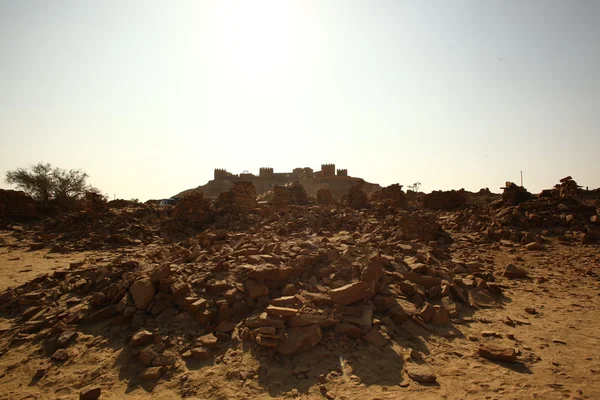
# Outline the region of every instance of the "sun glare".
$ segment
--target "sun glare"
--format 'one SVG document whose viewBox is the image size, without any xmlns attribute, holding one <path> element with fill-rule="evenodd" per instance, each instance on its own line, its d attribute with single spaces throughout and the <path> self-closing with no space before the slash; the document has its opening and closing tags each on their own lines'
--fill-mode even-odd
<svg viewBox="0 0 600 400">
<path fill-rule="evenodd" d="M 283 1 L 231 2 L 218 2 L 211 28 L 211 44 L 218 55 L 222 73 L 241 89 L 249 90 L 255 94 L 273 91 L 294 73 L 302 60 L 302 37 L 301 10 L 296 3 Z"/>
</svg>

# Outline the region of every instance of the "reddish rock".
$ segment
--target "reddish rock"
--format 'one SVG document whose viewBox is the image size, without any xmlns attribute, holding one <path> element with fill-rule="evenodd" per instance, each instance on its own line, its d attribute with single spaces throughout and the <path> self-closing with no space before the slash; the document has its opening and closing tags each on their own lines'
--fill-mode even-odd
<svg viewBox="0 0 600 400">
<path fill-rule="evenodd" d="M 369 343 L 380 349 L 382 349 L 388 345 L 388 340 L 382 335 L 377 326 L 375 326 L 368 331 L 363 337 L 364 340 Z"/>
<path fill-rule="evenodd" d="M 508 264 L 503 274 L 503 276 L 510 278 L 522 278 L 527 277 L 528 273 L 527 272 L 524 268 L 516 266 L 512 264 Z"/>
<path fill-rule="evenodd" d="M 137 356 L 138 361 L 143 365 L 148 367 L 152 365 L 152 360 L 158 355 L 152 347 L 146 347 L 140 351 Z"/>
<path fill-rule="evenodd" d="M 421 308 L 419 312 L 419 316 L 425 321 L 427 322 L 428 321 L 432 318 L 435 313 L 435 309 L 431 304 L 427 303 Z"/>
<path fill-rule="evenodd" d="M 151 368 L 147 368 L 141 372 L 138 378 L 142 380 L 152 380 L 160 378 L 162 374 L 162 367 L 149 367 Z"/>
<path fill-rule="evenodd" d="M 278 266 L 267 264 L 253 267 L 249 273 L 248 272 L 248 277 L 261 281 L 267 280 L 278 281 L 283 281 L 289 278 L 293 270 L 291 267 L 285 266 Z"/>
<path fill-rule="evenodd" d="M 317 324 L 302 327 L 292 328 L 288 330 L 287 338 L 278 342 L 277 351 L 284 356 L 291 356 L 308 350 L 315 346 L 322 338 L 322 334 L 320 326 Z"/>
<path fill-rule="evenodd" d="M 165 264 L 154 269 L 150 274 L 150 279 L 152 283 L 158 284 L 161 280 L 162 279 L 168 278 L 171 274 L 171 270 L 170 265 L 166 264 Z"/>
<path fill-rule="evenodd" d="M 286 284 L 282 290 L 282 295 L 285 296 L 292 296 L 296 294 L 297 292 L 296 287 L 292 284 Z"/>
<path fill-rule="evenodd" d="M 88 387 L 81 390 L 80 393 L 79 400 L 96 400 L 100 397 L 101 393 L 101 387 L 97 386 L 93 387 Z"/>
<path fill-rule="evenodd" d="M 381 260 L 379 256 L 375 253 L 370 256 L 370 257 L 366 267 L 362 271 L 361 276 L 361 280 L 367 287 L 371 292 L 377 292 L 379 285 L 379 280 L 383 274 L 383 270 L 381 266 Z"/>
<path fill-rule="evenodd" d="M 374 296 L 375 292 L 371 291 L 368 287 L 364 282 L 360 281 L 349 284 L 336 289 L 329 290 L 329 295 L 332 301 L 338 304 L 347 305 L 355 302 L 361 300 Z"/>
<path fill-rule="evenodd" d="M 170 354 L 159 354 L 161 355 L 156 355 L 152 361 L 152 366 L 156 367 L 159 366 L 171 366 L 175 365 L 176 361 L 176 357 L 174 355 Z"/>
<path fill-rule="evenodd" d="M 268 287 L 264 285 L 260 285 L 256 283 L 251 283 L 253 284 L 248 284 L 247 291 L 248 289 L 248 296 L 252 299 L 256 299 L 260 297 L 267 296 L 269 295 L 269 291 Z"/>
<path fill-rule="evenodd" d="M 408 318 L 408 315 L 404 309 L 399 305 L 398 305 L 394 307 L 386 314 L 395 324 L 400 325 L 405 322 Z"/>
<path fill-rule="evenodd" d="M 517 362 L 517 353 L 514 348 L 493 346 L 491 345 L 483 345 L 479 347 L 478 354 L 482 357 L 494 361 L 513 362 Z"/>
<path fill-rule="evenodd" d="M 140 346 L 144 346 L 152 343 L 154 339 L 154 334 L 146 330 L 141 330 L 134 334 L 130 342 L 130 346 L 135 347 Z"/>
<path fill-rule="evenodd" d="M 442 325 L 449 324 L 450 322 L 447 310 L 444 306 L 437 305 L 433 308 L 435 308 L 435 313 L 433 314 L 432 319 L 433 324 L 438 325 Z"/>
<path fill-rule="evenodd" d="M 268 347 L 277 347 L 278 343 L 278 338 L 273 337 L 273 336 L 262 334 L 258 334 L 256 337 L 256 343 L 261 346 Z"/>
<path fill-rule="evenodd" d="M 346 323 L 340 323 L 340 324 L 335 325 L 334 332 L 340 335 L 344 335 L 353 338 L 359 338 L 361 334 L 361 329 L 357 327 L 354 325 Z"/>
<path fill-rule="evenodd" d="M 412 362 L 408 362 L 405 366 L 405 371 L 410 378 L 419 383 L 435 383 L 437 379 L 435 374 L 431 368 L 425 364 L 417 364 Z"/>
<path fill-rule="evenodd" d="M 146 310 L 153 298 L 155 293 L 155 285 L 148 279 L 140 279 L 132 284 L 129 289 L 134 301 L 136 308 L 140 310 Z"/>
<path fill-rule="evenodd" d="M 201 347 L 196 347 L 198 348 L 193 348 L 191 351 L 191 356 L 196 359 L 203 360 L 210 358 L 210 354 L 209 350 Z"/>
<path fill-rule="evenodd" d="M 297 315 L 298 311 L 298 310 L 294 308 L 284 307 L 276 307 L 278 306 L 269 305 L 266 309 L 267 314 L 276 316 L 287 317 L 292 317 Z"/>
<path fill-rule="evenodd" d="M 319 324 L 322 328 L 326 328 L 331 327 L 340 322 L 334 318 L 325 315 L 313 314 L 302 314 L 287 318 L 287 323 L 289 327 L 300 327 L 315 324 Z"/>
<path fill-rule="evenodd" d="M 382 312 L 386 312 L 390 310 L 397 305 L 397 302 L 394 296 L 388 296 L 376 295 L 373 300 L 377 309 L 377 311 Z"/>
<path fill-rule="evenodd" d="M 211 348 L 216 347 L 218 343 L 217 344 L 218 340 L 217 337 L 211 333 L 199 337 L 197 340 L 198 343 L 206 347 Z"/>
</svg>

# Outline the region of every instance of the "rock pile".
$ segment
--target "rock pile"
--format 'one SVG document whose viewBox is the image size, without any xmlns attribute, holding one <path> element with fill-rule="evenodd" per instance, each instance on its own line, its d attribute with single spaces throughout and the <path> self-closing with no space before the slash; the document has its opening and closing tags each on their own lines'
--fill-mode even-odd
<svg viewBox="0 0 600 400">
<path fill-rule="evenodd" d="M 561 179 L 559 184 L 555 185 L 554 190 L 557 194 L 559 198 L 563 198 L 567 196 L 577 196 L 580 189 L 580 186 L 576 183 L 570 175 L 566 177 Z"/>
<path fill-rule="evenodd" d="M 600 227 L 598 223 L 600 218 L 596 204 L 587 204 L 580 195 L 577 184 L 569 177 L 562 180 L 554 189 L 545 191 L 538 197 L 533 196 L 524 189 L 508 183 L 502 200 L 487 207 L 473 206 L 456 214 L 451 218 L 445 220 L 444 227 L 451 230 L 479 232 L 480 238 L 485 241 L 490 239 L 511 246 L 515 244 L 525 245 L 532 249 L 540 249 L 548 237 L 555 236 L 560 240 L 567 242 L 573 240 L 588 244 L 596 243 L 600 235 Z"/>
<path fill-rule="evenodd" d="M 319 188 L 316 193 L 317 199 L 317 203 L 323 205 L 327 205 L 335 203 L 335 199 L 332 192 L 327 188 Z"/>
<path fill-rule="evenodd" d="M 276 185 L 273 190 L 274 194 L 271 203 L 275 209 L 280 210 L 285 208 L 292 203 L 292 195 L 287 187 L 280 185 Z"/>
<path fill-rule="evenodd" d="M 258 207 L 256 188 L 251 182 L 245 182 L 241 181 L 239 182 L 235 182 L 233 187 L 228 191 L 220 194 L 217 201 L 217 207 L 222 208 L 227 212 L 240 211 L 247 211 L 252 210 Z"/>
<path fill-rule="evenodd" d="M 502 203 L 505 205 L 517 205 L 525 201 L 532 199 L 533 195 L 527 191 L 524 187 L 519 186 L 512 182 L 506 182 L 505 186 L 500 189 L 503 189 L 502 198 Z"/>
<path fill-rule="evenodd" d="M 468 204 L 469 200 L 467 193 L 463 190 L 456 191 L 455 189 L 450 191 L 434 191 L 423 196 L 423 205 L 425 208 L 437 210 L 453 210 L 465 205 Z"/>
<path fill-rule="evenodd" d="M 368 197 L 366 193 L 363 189 L 363 182 L 359 181 L 351 187 L 346 195 L 342 197 L 342 202 L 355 209 L 360 209 L 365 208 L 368 204 Z"/>
<path fill-rule="evenodd" d="M 385 205 L 389 205 L 403 207 L 407 205 L 408 201 L 406 195 L 402 190 L 403 185 L 395 184 L 391 185 L 383 188 L 379 191 L 374 192 L 371 196 L 371 201 L 374 202 L 385 203 Z"/>
<path fill-rule="evenodd" d="M 33 340 L 45 341 L 52 350 L 49 357 L 59 363 L 74 356 L 65 351 L 83 326 L 108 320 L 127 328 L 128 353 L 139 365 L 139 379 L 155 379 L 185 358 L 211 359 L 221 354 L 224 348 L 240 346 L 241 340 L 289 356 L 305 351 L 322 342 L 362 340 L 378 348 L 390 346 L 396 327 L 409 322 L 430 330 L 432 325 L 444 325 L 459 317 L 462 307 L 494 307 L 500 294 L 489 264 L 454 260 L 444 245 L 445 236 L 433 213 L 407 212 L 383 218 L 350 208 L 329 209 L 317 206 L 291 206 L 288 213 L 256 225 L 252 234 L 208 229 L 177 244 L 157 246 L 153 252 L 137 255 L 134 260 L 118 259 L 109 266 L 99 267 L 78 263 L 63 271 L 56 271 L 0 295 L 0 309 L 9 317 L 21 322 L 3 335 L 11 335 L 10 346 Z"/>
<path fill-rule="evenodd" d="M 36 202 L 24 192 L 20 191 L 0 189 L 0 218 L 30 218 L 36 216 Z"/>
<path fill-rule="evenodd" d="M 61 252 L 90 249 L 111 248 L 126 245 L 148 244 L 155 240 L 159 233 L 159 228 L 153 226 L 149 223 L 157 219 L 156 211 L 153 207 L 140 204 L 137 208 L 120 210 L 108 209 L 92 212 L 83 211 L 59 215 L 55 217 L 46 219 L 38 228 L 38 232 L 34 236 L 34 247 L 39 248 L 49 247 L 52 251 Z"/>
<path fill-rule="evenodd" d="M 210 216 L 209 212 L 210 206 L 210 202 L 204 198 L 203 192 L 193 192 L 188 194 L 179 200 L 174 207 L 172 213 L 172 218 L 183 224 L 201 227 L 209 220 Z"/>
</svg>

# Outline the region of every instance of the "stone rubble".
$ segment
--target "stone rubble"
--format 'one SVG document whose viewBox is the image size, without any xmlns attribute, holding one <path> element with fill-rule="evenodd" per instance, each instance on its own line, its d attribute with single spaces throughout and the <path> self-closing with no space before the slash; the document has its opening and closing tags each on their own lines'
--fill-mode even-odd
<svg viewBox="0 0 600 400">
<path fill-rule="evenodd" d="M 246 347 L 287 358 L 340 340 L 366 344 L 382 351 L 393 346 L 397 329 L 412 325 L 431 333 L 459 322 L 463 316 L 481 308 L 502 307 L 502 286 L 496 281 L 527 277 L 527 269 L 513 263 L 501 267 L 486 259 L 462 259 L 453 252 L 451 231 L 461 225 L 472 230 L 471 242 L 499 240 L 501 245 L 523 245 L 531 251 L 543 251 L 542 244 L 554 223 L 575 232 L 575 225 L 597 214 L 597 210 L 577 197 L 570 180 L 556 197 L 525 200 L 517 195 L 518 206 L 506 206 L 506 198 L 496 205 L 468 205 L 476 210 L 485 210 L 477 220 L 469 209 L 449 212 L 457 203 L 448 192 L 431 201 L 444 205 L 430 210 L 407 208 L 400 185 L 384 188 L 371 203 L 390 202 L 393 209 L 373 207 L 358 184 L 338 203 L 322 193 L 320 203 L 308 198 L 300 185 L 276 186 L 272 202 L 256 202 L 256 191 L 246 182 L 237 182 L 231 190 L 212 203 L 193 192 L 165 211 L 150 205 L 106 209 L 92 217 L 90 213 L 68 214 L 46 221 L 33 238 L 48 247 L 91 248 L 110 243 L 114 234 L 137 238 L 123 242 L 145 249 L 118 257 L 102 267 L 88 261 L 72 263 L 69 268 L 42 275 L 18 287 L 0 293 L 0 314 L 17 322 L 11 330 L 0 333 L 7 341 L 0 353 L 23 342 L 37 340 L 48 344 L 53 362 L 76 362 L 78 353 L 71 351 L 83 326 L 106 323 L 124 328 L 127 355 L 139 365 L 139 380 L 157 380 L 183 359 L 215 360 L 228 349 Z M 436 375 L 427 364 L 410 362 L 404 368 L 409 377 L 419 383 L 435 383 Z M 485 346 L 479 348 L 478 355 L 491 360 L 515 362 L 517 355 L 515 349 Z M 560 213 L 574 216 L 569 223 Z"/>
</svg>

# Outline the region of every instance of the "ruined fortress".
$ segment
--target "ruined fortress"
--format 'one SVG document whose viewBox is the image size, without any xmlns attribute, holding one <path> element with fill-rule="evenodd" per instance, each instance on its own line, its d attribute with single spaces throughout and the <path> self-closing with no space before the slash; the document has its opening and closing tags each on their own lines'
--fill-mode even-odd
<svg viewBox="0 0 600 400">
<path fill-rule="evenodd" d="M 259 195 L 270 191 L 277 185 L 283 185 L 297 181 L 304 187 L 309 196 L 315 196 L 318 188 L 329 188 L 336 197 L 342 197 L 352 185 L 362 179 L 349 176 L 347 169 L 336 169 L 335 164 L 323 164 L 318 172 L 309 167 L 294 168 L 291 172 L 275 172 L 273 168 L 266 167 L 260 168 L 258 176 L 247 171 L 238 174 L 233 174 L 224 169 L 214 169 L 214 179 L 206 184 L 195 189 L 189 189 L 175 196 L 179 197 L 191 191 L 201 191 L 206 198 L 216 198 L 222 192 L 229 190 L 235 182 L 242 181 L 251 182 Z M 365 183 L 365 191 L 370 192 L 380 189 L 379 185 Z"/>
</svg>

